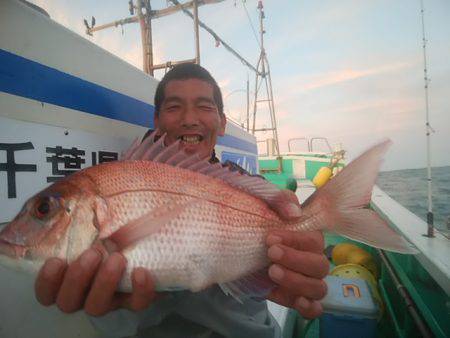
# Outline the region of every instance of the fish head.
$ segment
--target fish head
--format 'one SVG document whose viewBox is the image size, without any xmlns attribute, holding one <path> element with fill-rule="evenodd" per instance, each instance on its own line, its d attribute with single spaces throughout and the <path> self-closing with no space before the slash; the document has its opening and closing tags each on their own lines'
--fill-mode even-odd
<svg viewBox="0 0 450 338">
<path fill-rule="evenodd" d="M 14 260 L 24 260 L 42 263 L 47 258 L 54 257 L 69 260 L 76 256 L 91 245 L 98 233 L 95 223 L 95 211 L 93 207 L 96 194 L 87 189 L 93 183 L 80 182 L 80 177 L 68 178 L 53 184 L 29 199 L 17 215 L 0 233 L 0 255 L 6 256 Z"/>
</svg>

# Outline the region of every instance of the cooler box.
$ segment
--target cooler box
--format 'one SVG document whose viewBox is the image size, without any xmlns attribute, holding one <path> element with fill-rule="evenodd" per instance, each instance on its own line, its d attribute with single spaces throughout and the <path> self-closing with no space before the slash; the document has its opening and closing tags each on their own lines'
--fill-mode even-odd
<svg viewBox="0 0 450 338">
<path fill-rule="evenodd" d="M 361 279 L 349 279 L 333 276 L 327 276 L 325 280 L 328 286 L 328 294 L 321 302 L 324 309 L 324 313 L 320 318 L 320 338 L 370 338 L 376 336 L 377 317 L 379 310 L 373 299 L 368 285 L 366 281 Z"/>
</svg>

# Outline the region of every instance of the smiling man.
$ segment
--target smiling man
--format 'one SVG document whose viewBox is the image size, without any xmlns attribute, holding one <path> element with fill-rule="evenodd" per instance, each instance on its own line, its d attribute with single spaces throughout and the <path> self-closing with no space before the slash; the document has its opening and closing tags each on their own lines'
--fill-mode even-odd
<svg viewBox="0 0 450 338">
<path fill-rule="evenodd" d="M 161 295 L 156 295 L 150 272 L 140 268 L 134 270 L 132 276 L 133 291 L 129 294 L 115 292 L 126 266 L 126 259 L 118 252 L 104 258 L 96 249 L 89 249 L 69 265 L 56 258 L 48 260 L 41 270 L 35 284 L 37 299 L 44 305 L 56 304 L 63 312 L 70 313 L 84 308 L 85 312 L 93 316 L 92 320 L 99 330 L 109 337 L 126 337 L 135 335 L 143 337 L 279 337 L 281 333 L 275 321 L 268 311 L 266 303 L 248 298 L 241 304 L 231 297 L 224 294 L 217 285 L 197 293 L 184 291 Z M 166 133 L 166 147 L 179 139 L 183 148 L 190 153 L 197 153 L 213 162 L 217 162 L 214 151 L 218 136 L 224 136 L 226 123 L 221 92 L 216 82 L 206 70 L 195 64 L 184 64 L 176 67 L 167 73 L 159 84 L 155 96 L 155 125 L 162 133 Z M 320 315 L 322 310 L 318 300 L 325 296 L 326 286 L 322 279 L 328 273 L 328 262 L 322 253 L 324 242 L 321 232 L 299 233 L 279 230 L 267 236 L 268 256 L 273 263 L 267 271 L 276 286 L 267 298 L 282 305 L 296 309 L 304 316 L 310 318 Z M 271 206 L 285 219 L 295 219 L 301 214 L 298 202 L 293 192 L 285 191 L 291 203 Z M 235 169 L 243 170 L 236 165 L 227 163 Z"/>
<path fill-rule="evenodd" d="M 182 65 L 168 73 L 163 79 L 157 89 L 155 95 L 155 116 L 154 121 L 155 127 L 166 133 L 166 145 L 171 144 L 180 138 L 182 147 L 189 153 L 197 153 L 202 157 L 210 157 L 213 152 L 216 141 L 218 136 L 223 136 L 225 132 L 226 118 L 223 112 L 223 106 L 221 94 L 219 88 L 202 79 L 196 78 L 184 78 L 190 76 L 190 69 L 191 65 L 186 66 Z"/>
</svg>

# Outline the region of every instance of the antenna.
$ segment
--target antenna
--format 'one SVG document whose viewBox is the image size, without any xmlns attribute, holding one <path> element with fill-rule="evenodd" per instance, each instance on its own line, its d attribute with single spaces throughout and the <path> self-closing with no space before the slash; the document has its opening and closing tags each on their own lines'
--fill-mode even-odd
<svg viewBox="0 0 450 338">
<path fill-rule="evenodd" d="M 426 50 L 427 39 L 426 41 L 425 34 L 424 9 L 423 0 L 420 1 L 421 7 L 422 33 L 423 46 L 424 74 L 425 107 L 426 127 L 427 151 L 427 172 L 428 194 L 428 201 L 427 224 L 428 224 L 427 233 L 423 235 L 430 238 L 434 236 L 434 218 L 432 208 L 433 207 L 432 200 L 432 188 L 431 165 L 431 133 L 434 131 L 430 124 L 429 119 L 429 104 L 428 87 L 430 79 L 429 80 L 428 76 Z"/>
</svg>

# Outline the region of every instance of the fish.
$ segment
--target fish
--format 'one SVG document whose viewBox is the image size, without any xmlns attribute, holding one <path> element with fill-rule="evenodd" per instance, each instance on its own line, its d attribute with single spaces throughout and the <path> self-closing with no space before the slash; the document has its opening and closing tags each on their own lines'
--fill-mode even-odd
<svg viewBox="0 0 450 338">
<path fill-rule="evenodd" d="M 195 293 L 217 284 L 227 293 L 239 300 L 245 295 L 266 296 L 274 286 L 267 274 L 269 263 L 265 241 L 268 232 L 274 229 L 285 229 L 299 232 L 316 230 L 331 231 L 372 246 L 406 254 L 417 254 L 417 249 L 389 226 L 388 222 L 368 207 L 383 155 L 391 144 L 389 140 L 377 144 L 350 163 L 326 184 L 309 197 L 301 207 L 299 217 L 293 220 L 284 220 L 275 212 L 276 206 L 293 204 L 292 196 L 260 177 L 255 177 L 232 171 L 218 163 L 212 164 L 180 149 L 179 142 L 164 147 L 164 135 L 156 140 L 156 132 L 141 143 L 135 142 L 119 161 L 104 163 L 81 170 L 54 183 L 28 200 L 18 214 L 0 233 L 0 264 L 36 273 L 47 258 L 57 257 L 70 263 L 79 257 L 83 251 L 93 246 L 102 248 L 106 255 L 117 250 L 127 258 L 127 267 L 119 286 L 120 291 L 131 292 L 131 271 L 137 267 L 144 267 L 150 271 L 158 291 L 190 290 Z"/>
</svg>

